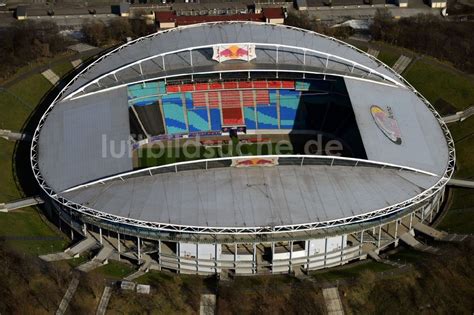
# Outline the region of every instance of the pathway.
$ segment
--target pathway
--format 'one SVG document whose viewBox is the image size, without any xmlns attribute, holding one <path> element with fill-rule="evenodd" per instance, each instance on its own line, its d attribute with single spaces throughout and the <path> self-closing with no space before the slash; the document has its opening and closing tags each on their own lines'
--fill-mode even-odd
<svg viewBox="0 0 474 315">
<path fill-rule="evenodd" d="M 0 212 L 10 212 L 10 211 L 23 208 L 40 204 L 44 203 L 44 202 L 39 196 L 35 196 L 33 197 L 25 198 L 13 201 L 6 203 L 0 203 Z"/>
<path fill-rule="evenodd" d="M 369 54 L 375 57 L 376 58 L 377 58 L 380 52 L 379 50 L 373 48 L 369 48 L 367 52 Z"/>
<path fill-rule="evenodd" d="M 106 312 L 107 307 L 112 293 L 112 289 L 110 286 L 106 286 L 104 289 L 103 293 L 100 300 L 96 313 L 96 315 L 104 315 Z"/>
<path fill-rule="evenodd" d="M 442 118 L 443 121 L 448 124 L 449 123 L 456 122 L 460 121 L 461 122 L 473 115 L 474 115 L 474 106 L 471 106 L 466 109 L 462 111 L 456 112 L 455 114 L 443 117 Z"/>
<path fill-rule="evenodd" d="M 399 74 L 403 73 L 404 71 L 408 66 L 411 62 L 413 60 L 409 57 L 402 55 L 401 55 L 395 63 L 393 67 L 392 68 Z"/>
<path fill-rule="evenodd" d="M 61 301 L 57 311 L 56 310 L 56 315 L 60 315 L 64 314 L 67 309 L 72 298 L 77 289 L 79 282 L 78 276 L 74 276 L 68 287 L 66 292 Z"/>
<path fill-rule="evenodd" d="M 200 315 L 212 315 L 216 314 L 216 295 L 214 294 L 203 294 L 201 295 L 200 304 Z"/>
<path fill-rule="evenodd" d="M 339 293 L 337 287 L 330 287 L 328 288 L 323 288 L 322 291 L 323 295 L 326 305 L 328 315 L 343 315 L 344 313 L 342 304 Z"/>
<path fill-rule="evenodd" d="M 464 180 L 451 178 L 448 183 L 448 185 L 457 187 L 466 188 L 474 188 L 474 181 L 470 180 Z"/>
</svg>

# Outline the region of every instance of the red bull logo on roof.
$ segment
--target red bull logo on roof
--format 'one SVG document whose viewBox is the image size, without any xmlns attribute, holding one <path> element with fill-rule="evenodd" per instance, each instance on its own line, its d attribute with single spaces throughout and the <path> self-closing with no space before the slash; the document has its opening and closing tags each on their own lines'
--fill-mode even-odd
<svg viewBox="0 0 474 315">
<path fill-rule="evenodd" d="M 270 166 L 274 166 L 278 165 L 278 159 L 277 157 L 273 157 L 271 158 L 251 158 L 245 159 L 245 158 L 233 160 L 231 166 L 236 167 L 259 167 L 266 166 L 266 167 Z"/>
<path fill-rule="evenodd" d="M 233 44 L 231 45 L 220 45 L 214 46 L 213 60 L 220 62 L 224 62 L 230 60 L 239 60 L 248 61 L 252 60 L 256 58 L 255 45 L 247 45 Z"/>
</svg>

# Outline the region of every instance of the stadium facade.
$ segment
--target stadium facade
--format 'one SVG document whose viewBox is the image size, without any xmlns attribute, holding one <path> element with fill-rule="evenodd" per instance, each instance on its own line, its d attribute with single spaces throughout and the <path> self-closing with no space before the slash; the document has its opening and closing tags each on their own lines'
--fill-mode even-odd
<svg viewBox="0 0 474 315">
<path fill-rule="evenodd" d="M 326 268 L 365 258 L 370 253 L 397 246 L 401 235 L 413 232 L 413 227 L 421 222 L 429 224 L 439 210 L 446 184 L 453 172 L 455 163 L 454 144 L 448 129 L 430 103 L 400 76 L 375 58 L 341 41 L 302 29 L 255 22 L 222 22 L 192 25 L 159 32 L 128 43 L 102 56 L 83 70 L 65 86 L 43 115 L 34 135 L 31 151 L 31 162 L 35 176 L 48 198 L 50 210 L 71 227 L 74 235 L 95 236 L 102 245 L 114 247 L 115 254 L 142 262 L 147 260 L 147 267 L 186 273 L 210 274 L 228 272 L 239 274 L 287 273 Z M 324 144 L 337 139 L 344 147 L 340 156 L 302 154 L 297 148 L 292 154 L 210 158 L 142 168 L 138 168 L 133 152 L 159 144 L 199 138 L 217 143 L 229 137 L 229 132 L 245 139 L 278 136 L 285 137 L 298 148 L 300 140 L 322 135 Z"/>
</svg>

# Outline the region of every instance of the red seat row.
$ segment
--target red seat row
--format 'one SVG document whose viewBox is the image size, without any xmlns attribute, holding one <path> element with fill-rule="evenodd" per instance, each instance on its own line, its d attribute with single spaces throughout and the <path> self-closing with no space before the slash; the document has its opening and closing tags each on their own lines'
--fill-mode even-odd
<svg viewBox="0 0 474 315">
<path fill-rule="evenodd" d="M 232 81 L 220 82 L 208 83 L 184 84 L 166 85 L 166 89 L 167 93 L 188 92 L 214 90 L 248 89 L 295 89 L 295 82 L 287 80 L 258 80 L 256 81 Z"/>
<path fill-rule="evenodd" d="M 254 106 L 257 104 L 269 104 L 270 100 L 268 90 L 226 90 L 222 91 L 202 92 L 193 92 L 193 103 L 195 107 L 205 107 L 208 103 L 210 108 L 215 108 L 219 107 L 219 97 L 221 104 L 222 108 L 233 108 L 240 107 L 242 103 L 244 107 L 250 106 Z M 241 92 L 242 94 L 242 100 L 241 97 Z"/>
</svg>

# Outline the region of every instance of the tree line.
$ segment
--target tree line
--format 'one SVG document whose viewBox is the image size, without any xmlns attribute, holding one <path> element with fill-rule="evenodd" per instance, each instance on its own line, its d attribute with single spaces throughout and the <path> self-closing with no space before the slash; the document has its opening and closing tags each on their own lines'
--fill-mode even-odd
<svg viewBox="0 0 474 315">
<path fill-rule="evenodd" d="M 0 77 L 7 77 L 18 68 L 43 57 L 50 57 L 65 50 L 70 43 L 68 39 L 60 34 L 58 26 L 54 23 L 48 22 L 20 21 L 9 27 L 0 29 Z"/>
<path fill-rule="evenodd" d="M 373 39 L 404 47 L 426 55 L 430 55 L 439 59 L 448 61 L 461 70 L 468 72 L 474 72 L 474 23 L 467 21 L 459 21 L 453 22 L 434 15 L 422 14 L 412 17 L 402 18 L 396 21 L 387 9 L 378 9 L 370 29 L 370 33 Z"/>
<path fill-rule="evenodd" d="M 322 34 L 329 36 L 335 37 L 339 39 L 344 39 L 354 34 L 354 30 L 349 27 L 331 27 L 328 25 L 323 23 L 316 18 L 311 16 L 307 12 L 299 13 L 289 12 L 287 19 L 285 20 L 285 24 L 296 27 L 313 31 Z"/>
<path fill-rule="evenodd" d="M 82 32 L 84 36 L 84 40 L 91 45 L 102 47 L 124 42 L 129 38 L 138 38 L 149 34 L 155 32 L 155 28 L 154 24 L 148 24 L 142 19 L 128 19 L 118 18 L 113 20 L 107 24 L 100 20 L 87 23 L 82 27 Z"/>
<path fill-rule="evenodd" d="M 73 40 L 61 34 L 59 28 L 56 23 L 45 21 L 17 21 L 8 27 L 0 29 L 0 78 L 5 78 L 11 75 L 19 68 L 28 64 L 39 60 L 43 58 L 49 58 L 54 56 L 67 50 L 67 47 L 74 43 Z M 99 20 L 83 24 L 82 31 L 84 41 L 94 46 L 103 47 L 108 47 L 125 42 L 129 38 L 135 38 L 149 34 L 156 30 L 153 24 L 149 25 L 142 19 L 131 19 L 117 18 L 106 24 Z"/>
</svg>

